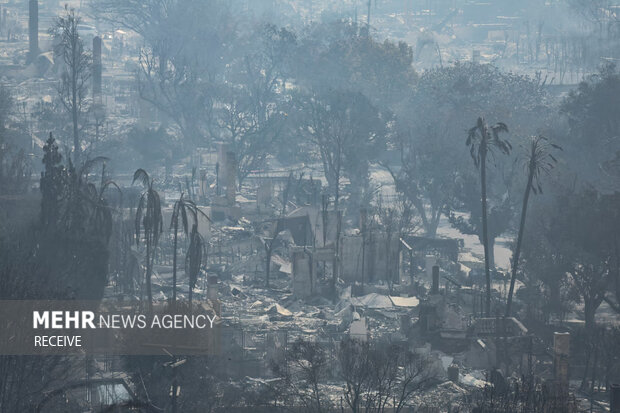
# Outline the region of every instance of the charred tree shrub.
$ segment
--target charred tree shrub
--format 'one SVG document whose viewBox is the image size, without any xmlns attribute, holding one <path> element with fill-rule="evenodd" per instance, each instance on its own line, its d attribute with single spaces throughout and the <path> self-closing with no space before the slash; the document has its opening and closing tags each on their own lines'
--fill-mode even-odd
<svg viewBox="0 0 620 413">
<path fill-rule="evenodd" d="M 40 266 L 40 282 L 56 287 L 48 291 L 53 298 L 62 293 L 70 298 L 87 299 L 101 299 L 107 280 L 109 249 L 109 241 L 112 231 L 112 220 L 111 207 L 103 196 L 106 189 L 115 184 L 111 182 L 103 182 L 99 188 L 88 181 L 89 170 L 105 158 L 97 158 L 87 161 L 78 169 L 70 162 L 65 166 L 54 139 L 51 135 L 45 146 L 43 159 L 44 169 L 40 179 L 41 201 L 41 214 L 37 234 L 37 242 L 34 253 Z"/>
<path fill-rule="evenodd" d="M 551 384 L 538 382 L 531 376 L 507 383 L 503 386 L 488 384 L 475 395 L 474 393 L 471 408 L 473 413 L 518 413 L 522 412 L 545 413 L 570 413 L 577 412 L 577 402 L 572 395 L 568 397 L 564 393 L 560 392 Z"/>
</svg>

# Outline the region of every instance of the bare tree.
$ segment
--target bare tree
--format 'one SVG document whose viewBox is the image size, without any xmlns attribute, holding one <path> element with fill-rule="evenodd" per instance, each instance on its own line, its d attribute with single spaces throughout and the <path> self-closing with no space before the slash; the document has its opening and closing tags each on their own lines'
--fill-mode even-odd
<svg viewBox="0 0 620 413">
<path fill-rule="evenodd" d="M 394 241 L 398 241 L 404 234 L 409 235 L 415 231 L 417 224 L 414 220 L 413 206 L 409 199 L 401 195 L 390 205 L 385 205 L 382 198 L 380 196 L 377 204 L 376 213 L 373 220 L 385 234 L 385 274 L 389 289 L 391 294 L 397 273 L 395 263 L 395 256 L 397 256 L 399 251 L 394 249 Z"/>
<path fill-rule="evenodd" d="M 321 384 L 328 376 L 330 365 L 327 351 L 318 343 L 298 339 L 287 349 L 283 362 L 272 361 L 272 369 L 274 373 L 284 378 L 283 395 L 292 406 L 304 406 L 304 411 L 317 413 L 330 411 L 332 407 L 329 398 L 324 396 L 324 392 L 321 389 Z"/>
<path fill-rule="evenodd" d="M 79 133 L 82 117 L 88 109 L 88 81 L 91 75 L 91 56 L 84 48 L 84 44 L 78 32 L 78 26 L 82 20 L 76 15 L 75 10 L 65 8 L 65 14 L 56 18 L 54 25 L 50 30 L 55 40 L 54 52 L 64 64 L 62 71 L 58 92 L 61 102 L 71 117 L 73 129 L 74 164 L 78 165 L 81 149 L 81 145 Z"/>
<path fill-rule="evenodd" d="M 455 165 L 457 160 L 454 152 L 446 148 L 452 145 L 449 139 L 450 133 L 446 124 L 437 124 L 427 128 L 406 125 L 406 122 L 401 121 L 394 139 L 400 155 L 400 166 L 398 170 L 386 163 L 382 164 L 391 174 L 398 192 L 403 194 L 415 208 L 420 216 L 426 235 L 430 237 L 435 237 L 442 214 L 446 213 L 449 202 L 454 192 L 455 181 L 458 174 Z"/>
<path fill-rule="evenodd" d="M 288 96 L 283 87 L 287 73 L 287 60 L 296 44 L 296 36 L 292 31 L 269 24 L 264 24 L 255 28 L 240 38 L 238 48 L 242 52 L 237 56 L 233 55 L 228 69 L 225 73 L 226 84 L 216 88 L 216 98 L 219 103 L 214 115 L 214 123 L 218 130 L 217 137 L 229 143 L 238 160 L 238 178 L 240 186 L 249 173 L 264 166 L 267 157 L 272 151 L 273 145 L 280 137 L 284 129 L 288 102 Z"/>
<path fill-rule="evenodd" d="M 428 360 L 421 356 L 396 345 L 391 345 L 386 348 L 377 343 L 364 342 L 354 339 L 344 339 L 341 343 L 338 356 L 342 378 L 345 382 L 344 399 L 352 412 L 383 412 L 389 407 L 393 408 L 395 412 L 399 412 L 409 405 L 414 394 L 422 389 L 434 379 Z"/>
<path fill-rule="evenodd" d="M 106 19 L 131 29 L 143 36 L 145 46 L 140 50 L 139 67 L 136 78 L 139 95 L 161 113 L 170 118 L 183 136 L 186 150 L 198 144 L 202 144 L 213 135 L 216 86 L 222 83 L 226 66 L 231 60 L 231 44 L 237 44 L 238 28 L 224 3 L 216 0 L 186 0 L 182 1 L 164 0 L 131 1 L 105 0 L 93 7 L 95 12 L 102 12 Z"/>
<path fill-rule="evenodd" d="M 307 135 L 316 146 L 323 165 L 324 172 L 334 199 L 334 208 L 338 211 L 340 204 L 340 189 L 345 174 L 353 181 L 368 176 L 369 161 L 376 156 L 384 143 L 384 139 L 386 132 L 385 121 L 382 115 L 363 94 L 339 90 L 328 92 L 318 95 L 301 96 L 300 108 L 308 113 L 307 121 L 300 126 L 301 132 Z"/>
<path fill-rule="evenodd" d="M 221 88 L 221 105 L 215 117 L 215 122 L 220 132 L 219 137 L 223 138 L 225 142 L 229 143 L 232 151 L 236 154 L 238 160 L 237 167 L 237 174 L 239 186 L 241 186 L 245 178 L 252 172 L 264 167 L 267 157 L 272 151 L 274 142 L 279 138 L 283 129 L 285 116 L 277 106 L 276 101 L 266 102 L 258 102 L 250 97 L 246 91 L 238 91 L 236 86 L 228 88 Z M 266 110 L 263 105 L 269 106 Z"/>
</svg>

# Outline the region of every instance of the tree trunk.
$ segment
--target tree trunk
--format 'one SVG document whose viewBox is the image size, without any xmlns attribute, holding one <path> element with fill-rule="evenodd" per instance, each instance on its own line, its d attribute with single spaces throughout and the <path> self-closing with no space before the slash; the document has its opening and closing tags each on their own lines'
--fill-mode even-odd
<svg viewBox="0 0 620 413">
<path fill-rule="evenodd" d="M 430 223 L 426 226 L 425 227 L 425 236 L 431 238 L 435 238 L 437 237 L 437 233 L 438 223 Z"/>
<path fill-rule="evenodd" d="M 494 271 L 495 269 L 495 257 L 494 253 L 495 239 L 493 236 L 488 236 L 487 242 L 488 244 L 489 267 L 490 271 Z"/>
<path fill-rule="evenodd" d="M 364 281 L 365 273 L 365 258 L 366 260 L 365 253 L 366 243 L 365 236 L 366 238 L 365 232 L 365 228 L 362 228 L 362 243 L 361 274 L 361 295 L 364 295 L 364 287 L 365 279 Z"/>
<path fill-rule="evenodd" d="M 265 270 L 266 284 L 266 288 L 270 288 L 270 262 L 272 254 L 273 243 L 275 239 L 276 238 L 274 238 L 269 245 L 270 246 L 267 246 L 267 242 L 265 243 L 266 253 L 266 265 Z"/>
<path fill-rule="evenodd" d="M 614 237 L 614 247 L 615 255 L 614 253 L 615 269 L 615 273 L 614 277 L 615 281 L 615 290 L 616 288 L 615 294 L 617 302 L 620 303 L 620 245 L 617 233 Z"/>
<path fill-rule="evenodd" d="M 147 295 L 149 315 L 153 313 L 152 295 L 151 282 L 152 269 L 151 254 L 151 243 L 149 240 L 147 234 L 147 241 L 146 250 L 147 248 L 146 257 L 147 262 L 146 275 L 146 283 Z"/>
<path fill-rule="evenodd" d="M 339 198 L 340 194 L 339 189 L 340 173 L 338 171 L 335 186 L 335 193 L 334 204 L 334 208 L 336 212 L 337 213 L 339 206 Z"/>
<path fill-rule="evenodd" d="M 511 279 L 509 291 L 507 300 L 506 317 L 511 317 L 511 312 L 512 300 L 514 291 L 514 287 L 516 279 L 519 260 L 526 219 L 527 208 L 532 184 L 534 171 L 533 167 L 530 163 L 530 167 L 527 185 L 523 200 L 519 229 L 516 246 L 513 258 Z"/>
<path fill-rule="evenodd" d="M 594 357 L 592 368 L 591 384 L 590 391 L 590 413 L 592 413 L 593 409 L 594 397 L 595 384 L 597 379 L 597 374 L 598 358 L 599 348 L 597 340 L 595 340 Z"/>
<path fill-rule="evenodd" d="M 393 289 L 393 281 L 391 272 L 391 268 L 390 264 L 391 264 L 390 256 L 391 250 L 390 246 L 391 236 L 391 231 L 388 231 L 386 235 L 386 261 L 385 265 L 386 279 L 388 286 L 390 295 L 392 295 Z"/>
<path fill-rule="evenodd" d="M 432 218 L 430 221 L 427 216 L 423 201 L 418 198 L 412 198 L 412 202 L 415 208 L 418 212 L 422 221 L 422 225 L 426 236 L 431 238 L 435 238 L 436 234 L 437 226 L 433 226 Z"/>
<path fill-rule="evenodd" d="M 586 358 L 585 367 L 582 379 L 580 386 L 580 390 L 585 391 L 587 388 L 587 380 L 589 373 L 591 353 L 591 347 L 590 342 L 586 344 L 587 349 L 586 354 Z"/>
<path fill-rule="evenodd" d="M 173 377 L 172 384 L 172 413 L 176 413 L 177 411 L 177 370 L 173 365 L 172 370 Z M 177 359 L 176 357 L 172 360 L 176 363 Z"/>
<path fill-rule="evenodd" d="M 337 221 L 336 226 L 336 231 L 335 248 L 334 255 L 332 272 L 333 272 L 332 282 L 333 300 L 335 304 L 338 298 L 337 289 L 337 282 L 339 274 L 338 268 L 339 264 L 339 250 L 340 246 L 341 224 L 342 217 L 337 207 L 337 201 L 336 204 L 336 217 Z"/>
<path fill-rule="evenodd" d="M 596 307 L 592 299 L 584 297 L 584 307 L 585 327 L 588 334 L 592 334 L 594 330 L 595 326 L 595 319 Z"/>
<path fill-rule="evenodd" d="M 482 217 L 483 243 L 485 258 L 485 267 L 486 289 L 486 304 L 485 309 L 486 317 L 490 317 L 491 295 L 491 280 L 489 264 L 489 251 L 488 238 L 487 207 L 486 184 L 486 152 L 484 149 L 481 154 L 481 163 L 480 167 L 481 171 L 481 187 L 482 209 Z"/>
<path fill-rule="evenodd" d="M 77 169 L 79 164 L 81 148 L 80 147 L 79 137 L 78 122 L 77 94 L 77 86 L 74 82 L 72 89 L 72 117 L 73 129 L 74 151 L 74 163 Z"/>
<path fill-rule="evenodd" d="M 438 227 L 441 219 L 443 207 L 441 207 L 433 212 L 432 210 L 431 213 L 432 218 L 430 224 L 428 229 L 427 227 L 427 236 L 434 238 L 436 237 Z"/>
<path fill-rule="evenodd" d="M 173 280 L 172 299 L 173 309 L 176 304 L 176 298 L 177 276 L 177 252 L 178 230 L 178 216 L 174 223 L 174 232 L 173 255 Z"/>
</svg>

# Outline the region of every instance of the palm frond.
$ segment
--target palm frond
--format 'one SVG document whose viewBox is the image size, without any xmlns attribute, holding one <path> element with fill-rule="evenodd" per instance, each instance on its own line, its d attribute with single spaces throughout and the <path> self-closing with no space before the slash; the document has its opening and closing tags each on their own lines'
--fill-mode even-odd
<svg viewBox="0 0 620 413">
<path fill-rule="evenodd" d="M 171 229 L 174 227 L 175 223 L 178 219 L 180 206 L 180 201 L 176 201 L 173 207 L 173 209 L 171 217 L 170 227 Z"/>
<path fill-rule="evenodd" d="M 89 198 L 93 199 L 97 199 L 99 196 L 96 186 L 92 183 L 88 183 L 86 186 L 86 193 Z"/>
<path fill-rule="evenodd" d="M 122 199 L 122 191 L 118 184 L 112 180 L 108 180 L 104 182 L 103 183 L 100 188 L 99 195 L 101 197 L 108 187 L 112 186 L 116 188 L 119 193 L 119 194 Z"/>
<path fill-rule="evenodd" d="M 152 201 L 152 229 L 155 236 L 155 240 L 159 240 L 159 235 L 163 230 L 163 218 L 161 208 L 161 203 L 159 195 L 156 190 L 149 190 Z"/>
<path fill-rule="evenodd" d="M 209 216 L 199 208 L 197 206 L 196 211 L 196 212 L 205 218 L 211 223 L 213 223 L 213 222 Z"/>
<path fill-rule="evenodd" d="M 98 164 L 106 162 L 110 161 L 109 160 L 109 158 L 102 156 L 97 156 L 97 157 L 90 159 L 86 160 L 81 167 L 79 171 L 79 175 L 82 176 L 89 173 L 92 168 Z"/>
<path fill-rule="evenodd" d="M 496 133 L 500 133 L 502 132 L 507 133 L 509 132 L 508 127 L 505 123 L 501 122 L 497 122 L 493 127 L 492 130 Z"/>
<path fill-rule="evenodd" d="M 183 229 L 185 234 L 188 234 L 189 229 L 188 225 L 187 210 L 186 208 L 182 206 L 181 208 L 181 212 Z"/>
<path fill-rule="evenodd" d="M 148 188 L 150 183 L 150 178 L 148 174 L 144 169 L 140 168 L 135 171 L 132 182 L 132 186 L 136 181 L 140 181 L 145 188 Z"/>
<path fill-rule="evenodd" d="M 543 174 L 549 174 L 558 162 L 558 160 L 551 152 L 552 149 L 561 150 L 561 147 L 549 141 L 549 139 L 541 135 L 530 137 L 530 144 L 528 148 L 526 148 L 523 158 L 523 162 L 527 169 L 532 175 L 532 184 L 531 189 L 534 194 L 542 194 L 542 186 L 540 181 Z"/>
<path fill-rule="evenodd" d="M 135 221 L 136 246 L 137 245 L 139 244 L 140 236 L 140 231 L 142 220 L 142 215 L 143 213 L 146 194 L 142 194 L 140 198 L 136 212 Z"/>
</svg>

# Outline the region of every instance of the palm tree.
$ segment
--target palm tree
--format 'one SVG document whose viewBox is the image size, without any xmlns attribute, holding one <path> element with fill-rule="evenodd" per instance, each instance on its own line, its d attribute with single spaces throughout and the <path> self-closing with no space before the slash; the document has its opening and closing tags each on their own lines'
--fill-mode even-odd
<svg viewBox="0 0 620 413">
<path fill-rule="evenodd" d="M 186 272 L 189 278 L 189 289 L 188 294 L 190 313 L 192 310 L 192 305 L 193 289 L 197 281 L 198 276 L 200 272 L 200 267 L 202 263 L 204 248 L 205 250 L 205 243 L 203 238 L 198 231 L 198 227 L 197 223 L 194 223 L 189 237 L 190 241 L 186 257 Z"/>
<path fill-rule="evenodd" d="M 87 198 L 92 208 L 92 214 L 89 219 L 96 231 L 96 232 L 102 234 L 105 240 L 109 240 L 112 234 L 113 224 L 112 209 L 104 195 L 108 188 L 113 187 L 119 192 L 119 207 L 122 207 L 123 194 L 121 189 L 114 181 L 106 179 L 105 174 L 105 163 L 108 159 L 103 157 L 99 157 L 92 160 L 95 162 L 103 162 L 100 184 L 99 190 L 92 182 L 87 184 L 85 190 Z M 79 174 L 82 176 L 87 175 L 91 166 L 88 161 L 83 165 L 84 170 Z"/>
<path fill-rule="evenodd" d="M 488 227 L 487 216 L 486 172 L 486 162 L 488 154 L 493 155 L 495 148 L 505 155 L 509 154 L 512 147 L 508 141 L 500 139 L 499 134 L 503 132 L 508 132 L 508 127 L 503 123 L 499 122 L 493 126 L 489 126 L 482 117 L 479 117 L 475 126 L 469 130 L 466 144 L 470 149 L 470 153 L 476 167 L 480 169 L 481 179 L 482 226 L 483 236 L 483 244 L 485 256 L 486 298 L 486 316 L 490 317 L 491 287 L 491 281 L 489 265 L 489 251 L 487 225 Z"/>
<path fill-rule="evenodd" d="M 135 171 L 132 184 L 137 181 L 141 181 L 145 189 L 140 198 L 136 212 L 135 224 L 136 236 L 136 245 L 139 244 L 141 227 L 143 228 L 146 247 L 146 284 L 148 304 L 148 308 L 151 315 L 153 310 L 151 281 L 154 257 L 153 251 L 159 241 L 160 236 L 163 231 L 163 221 L 161 207 L 160 197 L 158 193 L 154 188 L 154 181 L 145 170 L 140 168 Z"/>
<path fill-rule="evenodd" d="M 542 193 L 541 178 L 542 174 L 548 174 L 558 161 L 551 153 L 552 148 L 561 150 L 561 147 L 548 141 L 544 136 L 536 136 L 531 138 L 529 148 L 526 148 L 526 156 L 523 158 L 528 177 L 527 183 L 523 199 L 519 230 L 512 264 L 510 288 L 508 294 L 506 312 L 505 316 L 509 317 L 511 313 L 511 308 L 516 278 L 519 259 L 524 231 L 527 210 L 530 192 L 535 194 Z"/>
<path fill-rule="evenodd" d="M 178 240 L 179 218 L 181 218 L 182 228 L 183 232 L 186 236 L 190 236 L 189 228 L 188 215 L 192 218 L 193 222 L 192 227 L 192 232 L 196 226 L 196 233 L 197 235 L 198 213 L 208 219 L 210 218 L 202 212 L 192 200 L 184 198 L 184 194 L 182 192 L 180 199 L 174 204 L 171 222 L 171 227 L 173 230 L 174 241 L 173 242 L 173 285 L 172 300 L 174 305 L 176 302 L 177 270 L 177 250 Z M 190 294 L 191 292 L 191 281 L 190 283 Z M 198 267 L 199 269 L 200 264 L 199 262 Z M 190 243 L 192 240 L 190 237 Z"/>
</svg>

